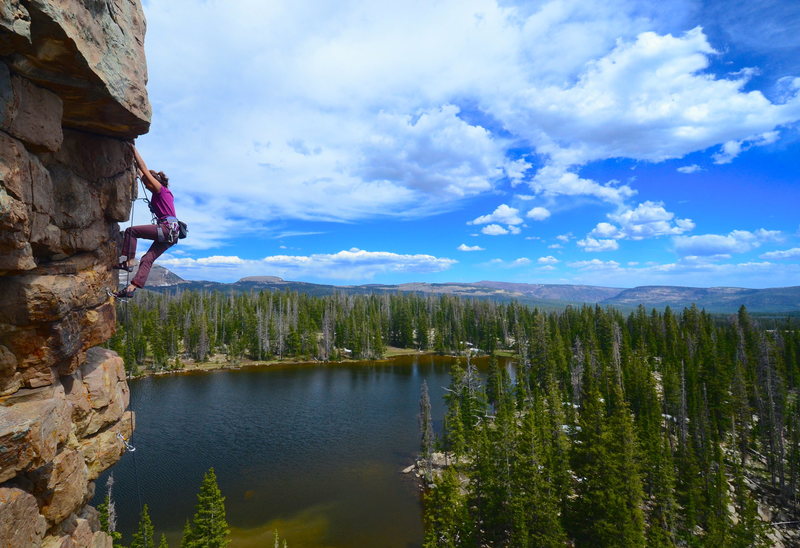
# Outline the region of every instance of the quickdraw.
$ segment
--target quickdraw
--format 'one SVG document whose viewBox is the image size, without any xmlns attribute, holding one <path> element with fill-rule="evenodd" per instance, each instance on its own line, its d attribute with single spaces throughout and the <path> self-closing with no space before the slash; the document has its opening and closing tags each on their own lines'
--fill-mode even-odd
<svg viewBox="0 0 800 548">
<path fill-rule="evenodd" d="M 122 434 L 118 432 L 115 436 L 122 441 L 124 445 L 126 450 L 129 452 L 135 452 L 136 448 L 127 441 Z"/>
</svg>

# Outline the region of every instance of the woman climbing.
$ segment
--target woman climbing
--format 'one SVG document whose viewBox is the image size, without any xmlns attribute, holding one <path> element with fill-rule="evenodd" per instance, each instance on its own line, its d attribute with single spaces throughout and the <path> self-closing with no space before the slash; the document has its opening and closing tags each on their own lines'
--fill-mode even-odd
<svg viewBox="0 0 800 548">
<path fill-rule="evenodd" d="M 176 216 L 173 195 L 169 188 L 169 178 L 162 172 L 156 172 L 148 169 L 144 161 L 135 147 L 131 145 L 134 155 L 136 166 L 140 173 L 140 177 L 144 185 L 153 195 L 148 205 L 154 217 L 154 224 L 133 226 L 125 229 L 121 255 L 125 259 L 113 268 L 132 272 L 138 237 L 154 241 L 140 261 L 138 271 L 128 286 L 114 293 L 117 298 L 127 299 L 132 297 L 136 289 L 144 287 L 154 261 L 169 248 L 177 242 L 179 237 L 179 222 Z"/>
</svg>

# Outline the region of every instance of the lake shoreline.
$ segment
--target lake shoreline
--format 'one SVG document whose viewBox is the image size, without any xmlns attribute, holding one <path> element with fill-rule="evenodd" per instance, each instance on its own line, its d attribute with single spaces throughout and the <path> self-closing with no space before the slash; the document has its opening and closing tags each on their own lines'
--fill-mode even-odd
<svg viewBox="0 0 800 548">
<path fill-rule="evenodd" d="M 141 369 L 134 375 L 127 375 L 128 380 L 133 380 L 156 376 L 163 376 L 232 370 L 238 370 L 262 367 L 289 365 L 350 365 L 365 362 L 375 363 L 388 362 L 397 356 L 412 355 L 420 356 L 433 355 L 440 355 L 433 351 L 424 351 L 391 347 L 384 357 L 370 360 L 360 359 L 349 359 L 325 361 L 310 359 L 283 359 L 258 361 L 260 360 L 243 360 L 238 363 L 232 363 L 220 361 L 212 361 L 199 363 L 195 362 L 185 362 L 181 368 L 156 370 L 148 369 Z"/>
<path fill-rule="evenodd" d="M 131 408 L 136 414 L 136 428 L 131 442 L 137 450 L 124 456 L 113 471 L 118 530 L 128 539 L 137 530 L 140 502 L 147 503 L 158 538 L 163 531 L 176 547 L 187 516 L 194 515 L 199 482 L 209 467 L 215 468 L 236 547 L 257 548 L 269 543 L 275 529 L 295 548 L 382 546 L 388 548 L 420 547 L 423 536 L 418 483 L 413 475 L 400 473 L 416 459 L 419 445 L 418 420 L 420 387 L 424 379 L 430 387 L 432 414 L 439 425 L 444 415 L 444 395 L 456 357 L 414 352 L 379 361 L 347 361 L 336 363 L 286 361 L 264 366 L 243 362 L 233 374 L 190 374 L 198 369 L 131 382 Z M 104 501 L 108 474 L 98 479 L 95 503 Z M 482 366 L 486 359 L 480 357 L 475 365 Z"/>
</svg>

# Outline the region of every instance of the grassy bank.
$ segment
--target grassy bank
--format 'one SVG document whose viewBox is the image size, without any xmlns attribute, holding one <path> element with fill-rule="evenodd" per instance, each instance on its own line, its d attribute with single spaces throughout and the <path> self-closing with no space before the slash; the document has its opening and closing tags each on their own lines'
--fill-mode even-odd
<svg viewBox="0 0 800 548">
<path fill-rule="evenodd" d="M 347 359 L 323 362 L 310 358 L 299 358 L 295 357 L 282 359 L 258 360 L 241 359 L 233 361 L 226 359 L 224 355 L 219 354 L 211 356 L 209 360 L 202 362 L 197 362 L 193 360 L 181 360 L 171 367 L 156 369 L 148 367 L 139 367 L 136 373 L 129 375 L 129 378 L 138 378 L 155 375 L 164 375 L 184 373 L 202 372 L 251 367 L 282 365 L 294 365 L 314 363 L 323 363 L 332 365 L 367 361 L 378 362 L 405 355 L 426 354 L 433 354 L 428 351 L 424 352 L 414 349 L 387 347 L 382 359 L 373 360 Z"/>
</svg>

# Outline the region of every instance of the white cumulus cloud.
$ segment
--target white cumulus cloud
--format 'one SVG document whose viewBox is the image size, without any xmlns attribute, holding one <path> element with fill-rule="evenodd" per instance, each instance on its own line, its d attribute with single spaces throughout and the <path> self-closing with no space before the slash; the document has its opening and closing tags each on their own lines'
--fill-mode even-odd
<svg viewBox="0 0 800 548">
<path fill-rule="evenodd" d="M 754 231 L 735 230 L 726 235 L 710 234 L 687 236 L 678 236 L 674 238 L 675 249 L 680 255 L 685 256 L 729 255 L 748 252 L 758 247 L 763 243 L 773 241 L 779 241 L 781 237 L 780 231 L 762 229 Z"/>
<path fill-rule="evenodd" d="M 486 226 L 481 229 L 481 233 L 488 235 L 493 236 L 505 235 L 511 233 L 507 229 L 497 224 L 491 224 Z"/>
<path fill-rule="evenodd" d="M 306 0 L 239 0 L 232 5 L 192 0 L 146 1 L 149 94 L 154 107 L 153 128 L 138 143 L 150 167 L 167 171 L 175 185 L 178 213 L 193 225 L 192 238 L 184 245 L 211 248 L 243 236 L 270 236 L 286 230 L 285 221 L 353 221 L 378 217 L 419 217 L 457 208 L 463 199 L 497 191 L 503 185 L 529 186 L 531 195 L 551 197 L 590 197 L 620 206 L 637 194 L 632 182 L 598 181 L 580 172 L 589 162 L 617 158 L 657 162 L 721 146 L 717 162 L 730 161 L 747 148 L 772 142 L 784 127 L 800 119 L 797 78 L 783 83 L 778 103 L 751 86 L 752 70 L 720 77 L 709 61 L 727 61 L 699 27 L 682 34 L 668 34 L 665 28 L 686 28 L 684 10 L 671 4 L 617 0 L 566 0 L 518 3 L 495 0 L 391 1 L 323 3 Z M 484 223 L 519 227 L 517 220 Z"/>
<path fill-rule="evenodd" d="M 460 251 L 466 252 L 479 251 L 484 251 L 485 249 L 477 245 L 471 246 L 465 245 L 467 244 L 462 243 L 456 248 Z"/>
<path fill-rule="evenodd" d="M 797 93 L 782 104 L 771 103 L 760 91 L 742 91 L 751 75 L 746 73 L 732 79 L 716 78 L 706 72 L 711 57 L 719 54 L 710 45 L 704 32 L 698 27 L 679 36 L 642 32 L 633 40 L 620 40 L 612 51 L 588 64 L 586 71 L 570 87 L 546 86 L 521 92 L 516 98 L 519 116 L 505 120 L 513 129 L 537 142 L 541 151 L 548 153 L 554 166 L 569 167 L 600 159 L 620 157 L 656 161 L 682 157 L 690 152 L 733 141 L 760 141 L 778 126 L 795 121 L 800 113 L 800 98 Z"/>
<path fill-rule="evenodd" d="M 590 232 L 589 237 L 600 238 L 625 239 L 638 240 L 662 236 L 682 234 L 693 229 L 695 225 L 691 219 L 675 219 L 674 213 L 667 211 L 661 202 L 646 201 L 633 208 L 624 208 L 607 216 L 617 224 L 601 222 Z"/>
<path fill-rule="evenodd" d="M 500 223 L 510 225 L 515 225 L 522 224 L 523 220 L 519 215 L 519 210 L 502 203 L 490 214 L 480 216 L 466 224 L 473 225 L 478 225 L 492 223 Z"/>
<path fill-rule="evenodd" d="M 619 249 L 619 243 L 614 239 L 598 239 L 590 237 L 585 237 L 587 238 L 578 241 L 577 245 L 588 252 L 598 252 L 613 251 Z"/>
<path fill-rule="evenodd" d="M 397 186 L 448 200 L 474 195 L 491 189 L 495 181 L 503 175 L 504 153 L 502 141 L 494 138 L 485 128 L 468 124 L 458 116 L 459 108 L 450 104 L 439 108 L 425 111 L 415 116 L 380 113 L 372 130 L 374 133 L 361 144 L 359 154 L 361 160 L 351 173 L 365 183 Z"/>
<path fill-rule="evenodd" d="M 560 261 L 556 258 L 552 256 L 545 256 L 537 258 L 537 263 L 544 265 L 550 265 L 559 263 Z"/>
<path fill-rule="evenodd" d="M 526 217 L 537 221 L 541 221 L 545 220 L 551 216 L 551 212 L 547 208 L 538 206 L 531 209 L 526 215 Z"/>
</svg>

